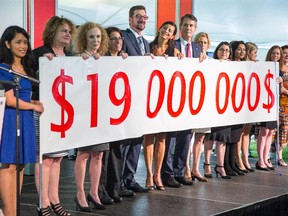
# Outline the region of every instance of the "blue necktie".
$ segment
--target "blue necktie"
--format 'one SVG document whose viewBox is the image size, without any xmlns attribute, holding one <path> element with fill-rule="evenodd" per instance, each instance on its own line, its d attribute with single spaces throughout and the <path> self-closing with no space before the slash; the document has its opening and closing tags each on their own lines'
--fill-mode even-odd
<svg viewBox="0 0 288 216">
<path fill-rule="evenodd" d="M 137 39 L 139 47 L 140 47 L 141 53 L 143 56 L 145 53 L 145 46 L 144 45 L 142 36 L 139 36 Z"/>
</svg>

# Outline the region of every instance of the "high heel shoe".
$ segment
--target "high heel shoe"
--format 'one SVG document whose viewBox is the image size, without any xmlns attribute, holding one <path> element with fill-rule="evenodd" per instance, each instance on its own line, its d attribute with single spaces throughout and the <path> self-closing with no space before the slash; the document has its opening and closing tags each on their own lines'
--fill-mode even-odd
<svg viewBox="0 0 288 216">
<path fill-rule="evenodd" d="M 280 166 L 287 167 L 287 164 L 283 159 L 279 159 L 278 162 L 279 167 Z"/>
<path fill-rule="evenodd" d="M 230 176 L 238 176 L 237 172 L 236 172 L 230 168 L 230 170 L 226 169 L 225 170 L 226 174 Z"/>
<path fill-rule="evenodd" d="M 271 166 L 267 166 L 268 169 L 271 170 L 275 170 L 275 169 L 272 164 L 270 159 L 268 159 L 268 163 L 272 165 Z"/>
<path fill-rule="evenodd" d="M 232 170 L 238 174 L 236 175 L 242 176 L 246 174 L 243 172 L 235 166 L 230 168 L 232 169 Z"/>
<path fill-rule="evenodd" d="M 258 162 L 258 160 L 255 164 L 256 169 L 264 171 L 269 171 L 270 169 L 266 167 L 261 167 Z"/>
<path fill-rule="evenodd" d="M 60 203 L 55 204 L 55 205 L 51 203 L 50 202 L 53 212 L 58 216 L 71 216 L 71 213 L 67 212 Z"/>
<path fill-rule="evenodd" d="M 45 208 L 41 208 L 37 207 L 37 211 L 39 216 L 52 216 L 51 209 L 51 208 L 52 207 L 48 206 Z"/>
<path fill-rule="evenodd" d="M 193 172 L 191 172 L 191 176 L 193 181 L 195 181 L 196 178 L 198 181 L 204 182 L 208 182 L 209 181 L 205 178 L 201 176 L 196 176 L 198 175 L 193 174 Z"/>
<path fill-rule="evenodd" d="M 145 186 L 149 191 L 154 190 L 154 185 L 148 185 L 147 182 L 147 178 L 146 181 L 146 185 Z"/>
<path fill-rule="evenodd" d="M 218 174 L 220 174 L 220 176 L 224 179 L 231 179 L 231 176 L 225 175 L 227 176 L 224 176 L 221 174 L 222 173 L 217 170 L 218 166 L 220 168 L 225 168 L 222 166 L 216 165 L 214 168 L 216 175 L 217 179 L 218 178 Z"/>
<path fill-rule="evenodd" d="M 254 172 L 256 171 L 252 168 L 250 168 L 244 164 L 244 165 L 247 171 L 248 170 L 250 172 Z"/>
<path fill-rule="evenodd" d="M 86 212 L 92 212 L 92 208 L 88 206 L 88 207 L 81 206 L 78 200 L 77 196 L 75 196 L 74 200 L 76 204 L 76 209 L 77 211 Z"/>
<path fill-rule="evenodd" d="M 105 210 L 107 208 L 102 204 L 95 201 L 97 200 L 93 200 L 95 199 L 90 195 L 92 194 L 89 193 L 86 198 L 88 202 L 88 205 L 90 201 L 91 202 L 94 204 L 95 209 L 101 210 Z"/>
<path fill-rule="evenodd" d="M 157 185 L 155 179 L 153 175 L 153 181 L 156 187 L 156 190 L 159 190 L 164 191 L 165 189 L 164 185 L 163 184 L 161 185 Z"/>
<path fill-rule="evenodd" d="M 212 174 L 210 173 L 205 173 L 205 166 L 210 166 L 210 164 L 203 163 L 205 164 L 203 164 L 204 176 L 207 178 L 212 178 Z"/>
<path fill-rule="evenodd" d="M 246 168 L 244 169 L 240 169 L 240 168 L 236 162 L 235 161 L 235 165 L 236 169 L 237 169 L 244 173 L 249 173 L 249 172 Z M 245 167 L 245 166 L 244 165 L 244 167 Z"/>
</svg>

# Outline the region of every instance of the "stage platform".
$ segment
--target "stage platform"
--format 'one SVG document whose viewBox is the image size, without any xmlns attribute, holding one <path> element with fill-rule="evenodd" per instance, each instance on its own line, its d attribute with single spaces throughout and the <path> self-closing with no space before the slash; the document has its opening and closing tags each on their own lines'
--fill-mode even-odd
<svg viewBox="0 0 288 216">
<path fill-rule="evenodd" d="M 74 177 L 74 160 L 63 159 L 62 165 L 60 185 L 60 198 L 64 206 L 75 216 L 93 215 L 110 216 L 172 216 L 179 215 L 183 216 L 230 215 L 272 215 L 288 215 L 288 167 L 279 167 L 279 171 L 258 171 L 241 176 L 234 177 L 230 181 L 216 177 L 213 171 L 213 178 L 206 182 L 199 182 L 196 180 L 193 186 L 183 186 L 177 189 L 166 187 L 166 191 L 157 191 L 155 190 L 145 194 L 138 193 L 134 198 L 126 198 L 120 203 L 107 206 L 106 210 L 93 210 L 93 213 L 83 213 L 75 211 L 75 206 L 74 199 L 76 192 Z M 23 190 L 21 197 L 21 216 L 30 216 L 37 215 L 36 209 L 36 205 L 38 198 L 34 184 L 34 180 L 33 176 L 25 176 Z M 145 166 L 143 152 L 140 156 L 138 171 L 136 177 L 137 181 L 143 186 L 145 185 Z M 250 157 L 250 162 L 253 168 L 256 160 Z M 89 183 L 89 179 L 87 175 L 87 181 L 85 187 L 88 191 Z M 212 167 L 214 168 L 216 156 L 212 155 L 213 160 Z M 203 173 L 202 164 L 201 171 Z"/>
</svg>

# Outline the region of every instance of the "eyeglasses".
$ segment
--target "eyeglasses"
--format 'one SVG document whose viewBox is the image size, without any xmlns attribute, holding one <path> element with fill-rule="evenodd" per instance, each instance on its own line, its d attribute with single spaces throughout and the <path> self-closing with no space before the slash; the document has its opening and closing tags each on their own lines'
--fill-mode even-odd
<svg viewBox="0 0 288 216">
<path fill-rule="evenodd" d="M 224 52 L 228 52 L 227 53 L 231 51 L 229 49 L 225 49 L 221 48 L 222 49 L 218 49 L 218 51 Z"/>
<path fill-rule="evenodd" d="M 113 37 L 109 39 L 112 41 L 118 41 L 122 40 L 123 42 L 124 38 L 125 37 Z"/>
<path fill-rule="evenodd" d="M 142 19 L 147 20 L 148 20 L 149 17 L 145 15 L 143 16 L 139 14 L 138 14 L 134 16 L 138 19 L 144 18 Z"/>
</svg>

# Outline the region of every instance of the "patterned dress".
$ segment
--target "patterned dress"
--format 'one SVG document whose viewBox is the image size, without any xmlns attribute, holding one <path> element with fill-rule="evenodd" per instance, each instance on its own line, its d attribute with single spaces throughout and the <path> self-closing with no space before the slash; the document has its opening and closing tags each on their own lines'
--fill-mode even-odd
<svg viewBox="0 0 288 216">
<path fill-rule="evenodd" d="M 288 126 L 288 95 L 282 93 L 280 96 L 279 116 L 279 143 L 281 147 L 286 147 L 287 145 Z M 288 88 L 288 73 L 282 72 L 284 73 L 280 73 L 280 76 L 282 76 L 283 81 L 283 85 L 287 90 Z"/>
<path fill-rule="evenodd" d="M 19 110 L 20 120 L 20 134 L 19 153 L 20 157 L 19 163 L 21 164 L 36 163 L 36 151 L 35 134 L 35 130 L 32 110 Z M 4 113 L 3 125 L 1 141 L 0 146 L 0 163 L 5 164 L 16 164 L 16 109 L 12 107 L 6 105 Z M 20 78 L 20 82 L 19 99 L 24 100 L 22 101 L 30 102 L 31 87 L 31 83 L 28 79 Z M 0 69 L 0 80 L 13 81 L 13 75 L 4 70 Z M 7 64 L 0 64 L 1 67 L 8 68 Z M 15 96 L 15 90 L 13 90 L 14 94 Z"/>
</svg>

